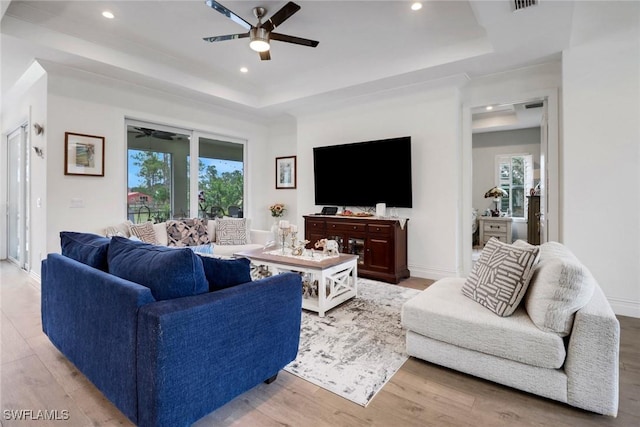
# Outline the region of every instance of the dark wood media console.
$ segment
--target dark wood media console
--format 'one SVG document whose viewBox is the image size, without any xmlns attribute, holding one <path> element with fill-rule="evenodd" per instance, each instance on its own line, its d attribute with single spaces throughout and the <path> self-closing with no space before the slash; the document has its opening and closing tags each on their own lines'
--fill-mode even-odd
<svg viewBox="0 0 640 427">
<path fill-rule="evenodd" d="M 312 248 L 315 242 L 324 238 L 336 240 L 341 252 L 358 255 L 358 276 L 397 284 L 402 279 L 410 276 L 407 263 L 407 235 L 408 219 L 402 228 L 400 221 L 391 219 L 380 219 L 372 217 L 354 217 L 310 215 L 305 217 L 305 239 L 311 242 L 308 247 Z"/>
</svg>

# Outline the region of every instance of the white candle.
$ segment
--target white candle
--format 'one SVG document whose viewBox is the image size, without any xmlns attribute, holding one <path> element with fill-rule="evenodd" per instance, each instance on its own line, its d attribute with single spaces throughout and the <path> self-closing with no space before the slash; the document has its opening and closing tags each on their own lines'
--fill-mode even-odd
<svg viewBox="0 0 640 427">
<path fill-rule="evenodd" d="M 297 231 L 297 227 L 296 225 L 292 225 L 290 226 L 290 230 L 292 233 L 296 233 L 298 230 Z"/>
<path fill-rule="evenodd" d="M 280 220 L 279 222 L 279 226 L 282 230 L 283 229 L 289 228 L 289 221 L 285 220 Z"/>
</svg>

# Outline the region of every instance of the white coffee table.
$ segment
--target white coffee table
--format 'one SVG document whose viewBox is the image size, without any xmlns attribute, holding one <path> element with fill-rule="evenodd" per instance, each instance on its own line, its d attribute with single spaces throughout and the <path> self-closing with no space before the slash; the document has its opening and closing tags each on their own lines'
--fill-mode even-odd
<svg viewBox="0 0 640 427">
<path fill-rule="evenodd" d="M 267 267 L 272 274 L 277 274 L 285 272 L 297 272 L 301 274 L 312 284 L 317 281 L 317 295 L 305 296 L 302 302 L 302 308 L 319 313 L 319 317 L 325 317 L 325 312 L 351 298 L 357 297 L 357 255 L 341 254 L 333 257 L 323 256 L 321 252 L 313 251 L 313 257 L 308 256 L 300 257 L 290 255 L 288 250 L 284 256 L 280 250 L 272 248 L 270 249 L 259 249 L 237 252 L 233 256 L 249 258 L 253 264 Z"/>
</svg>

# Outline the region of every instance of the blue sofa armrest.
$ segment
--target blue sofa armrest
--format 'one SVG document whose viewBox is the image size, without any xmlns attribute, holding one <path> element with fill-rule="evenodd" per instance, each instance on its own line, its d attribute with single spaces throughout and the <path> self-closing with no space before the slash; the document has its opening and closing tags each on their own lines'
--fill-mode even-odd
<svg viewBox="0 0 640 427">
<path fill-rule="evenodd" d="M 139 426 L 187 426 L 246 391 L 275 375 L 287 364 L 296 358 L 299 342 L 301 318 L 301 280 L 298 274 L 287 273 L 206 294 L 158 302 L 141 308 L 139 315 L 138 342 L 138 360 Z"/>
<path fill-rule="evenodd" d="M 42 328 L 52 343 L 132 421 L 137 422 L 136 348 L 138 308 L 155 300 L 148 288 L 109 274 L 59 254 L 50 254 L 42 261 L 41 304 Z"/>
</svg>

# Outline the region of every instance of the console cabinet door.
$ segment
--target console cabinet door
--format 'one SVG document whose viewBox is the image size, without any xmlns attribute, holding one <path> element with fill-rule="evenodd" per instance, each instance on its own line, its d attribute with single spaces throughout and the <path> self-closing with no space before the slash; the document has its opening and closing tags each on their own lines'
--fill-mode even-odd
<svg viewBox="0 0 640 427">
<path fill-rule="evenodd" d="M 369 270 L 387 273 L 394 271 L 394 259 L 392 251 L 393 247 L 392 243 L 389 242 L 389 239 L 381 236 L 371 236 L 367 241 L 366 257 L 367 259 L 365 263 Z"/>
</svg>

